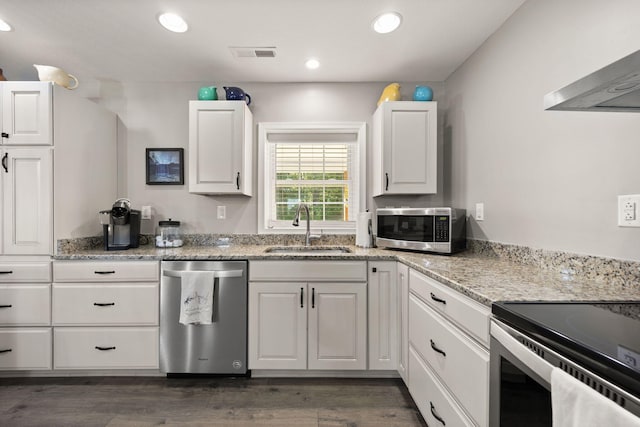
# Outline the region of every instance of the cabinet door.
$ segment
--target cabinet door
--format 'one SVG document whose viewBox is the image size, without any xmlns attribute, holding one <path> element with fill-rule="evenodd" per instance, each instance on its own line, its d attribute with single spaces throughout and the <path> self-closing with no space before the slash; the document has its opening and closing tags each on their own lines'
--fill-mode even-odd
<svg viewBox="0 0 640 427">
<path fill-rule="evenodd" d="M 52 159 L 51 148 L 6 148 L 2 154 L 2 170 L 3 206 L 2 230 L 3 254 L 45 255 L 51 254 L 52 228 Z"/>
<path fill-rule="evenodd" d="M 373 139 L 374 153 L 372 157 L 374 161 L 374 176 L 373 195 L 392 194 L 432 194 L 437 192 L 437 102 L 384 102 L 374 116 L 374 135 Z"/>
<path fill-rule="evenodd" d="M 43 82 L 8 82 L 2 84 L 2 128 L 3 136 L 2 140 L 4 145 L 49 145 L 53 144 L 52 133 L 52 84 Z"/>
<path fill-rule="evenodd" d="M 396 285 L 398 300 L 398 339 L 399 343 L 398 364 L 398 371 L 406 384 L 409 384 L 408 371 L 408 355 L 409 351 L 408 334 L 408 314 L 409 292 L 409 270 L 408 266 L 398 262 L 397 267 Z"/>
<path fill-rule="evenodd" d="M 307 283 L 290 282 L 286 283 L 273 283 L 251 282 L 249 286 L 249 340 L 248 344 L 249 362 L 249 369 L 307 369 Z"/>
<path fill-rule="evenodd" d="M 252 127 L 252 116 L 245 103 L 237 101 L 191 101 L 189 109 L 189 191 L 193 193 L 212 194 L 240 194 L 251 195 L 252 179 L 251 171 Z"/>
<path fill-rule="evenodd" d="M 396 261 L 378 261 L 369 263 L 368 297 L 369 337 L 369 370 L 397 370 L 397 353 L 398 348 L 397 341 L 397 301 L 396 278 Z"/>
<path fill-rule="evenodd" d="M 308 365 L 309 369 L 333 369 L 356 370 L 366 369 L 366 331 L 367 287 L 366 283 L 310 283 L 308 287 L 310 292 L 309 298 Z"/>
</svg>

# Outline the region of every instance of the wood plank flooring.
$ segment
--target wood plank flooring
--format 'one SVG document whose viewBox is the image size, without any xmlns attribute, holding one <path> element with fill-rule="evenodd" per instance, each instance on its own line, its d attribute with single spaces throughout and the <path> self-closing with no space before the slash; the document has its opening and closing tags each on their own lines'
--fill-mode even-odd
<svg viewBox="0 0 640 427">
<path fill-rule="evenodd" d="M 173 426 L 245 426 L 390 427 L 426 426 L 401 379 L 220 378 L 212 377 L 166 378 L 162 377 L 103 377 L 77 378 L 0 378 L 0 426 L 91 427 L 96 426 L 121 427 L 166 425 Z"/>
</svg>

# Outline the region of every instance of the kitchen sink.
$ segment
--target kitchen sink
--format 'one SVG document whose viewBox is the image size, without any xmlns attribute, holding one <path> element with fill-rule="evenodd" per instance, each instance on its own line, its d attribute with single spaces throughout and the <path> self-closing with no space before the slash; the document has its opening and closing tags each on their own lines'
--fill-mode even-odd
<svg viewBox="0 0 640 427">
<path fill-rule="evenodd" d="M 266 253 L 279 254 L 306 254 L 304 255 L 313 254 L 321 255 L 332 254 L 343 254 L 353 252 L 350 248 L 342 246 L 276 246 L 272 247 L 268 247 L 264 252 Z"/>
</svg>

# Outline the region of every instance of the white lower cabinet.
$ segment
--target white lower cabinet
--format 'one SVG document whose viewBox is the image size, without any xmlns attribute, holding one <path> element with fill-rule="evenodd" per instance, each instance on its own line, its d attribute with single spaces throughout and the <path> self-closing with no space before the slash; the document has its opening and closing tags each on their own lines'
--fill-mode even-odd
<svg viewBox="0 0 640 427">
<path fill-rule="evenodd" d="M 434 288 L 424 287 L 425 283 L 435 281 L 411 269 L 409 276 L 408 312 L 409 390 L 429 425 L 475 425 L 483 427 L 488 426 L 489 404 L 489 353 L 483 342 L 467 332 L 469 329 L 482 331 L 482 327 L 489 318 L 489 309 L 448 288 L 445 303 L 441 293 L 435 295 Z M 446 309 L 438 311 L 431 305 L 445 305 Z M 471 324 L 469 319 L 475 319 L 478 325 Z M 463 330 L 459 325 L 469 325 Z"/>
<path fill-rule="evenodd" d="M 53 268 L 52 303 L 53 345 L 53 369 L 159 369 L 159 263 L 155 261 L 54 261 Z"/>
<path fill-rule="evenodd" d="M 366 262 L 318 261 L 256 261 L 250 263 L 249 304 L 249 369 L 297 370 L 301 369 L 320 370 L 365 370 L 367 365 L 367 301 Z M 299 280 L 306 275 L 314 281 Z"/>
<path fill-rule="evenodd" d="M 408 389 L 425 420 L 429 426 L 474 426 L 473 422 L 464 414 L 449 394 L 432 373 L 430 369 L 414 349 L 410 346 L 408 357 L 408 374 L 409 378 Z"/>
<path fill-rule="evenodd" d="M 52 346 L 51 333 L 51 328 L 5 328 L 0 330 L 0 370 L 51 370 L 51 350 Z"/>
<path fill-rule="evenodd" d="M 18 261 L 0 261 L 0 370 L 50 370 L 52 366 L 51 353 L 52 344 L 51 329 L 50 293 L 51 285 L 51 264 L 50 260 L 32 259 L 25 259 Z"/>
<path fill-rule="evenodd" d="M 110 369 L 114 368 L 129 369 L 157 369 L 159 343 L 157 327 L 129 327 L 125 328 L 117 327 L 109 328 L 58 327 L 54 329 L 54 369 Z"/>
<path fill-rule="evenodd" d="M 408 336 L 408 314 L 409 292 L 409 267 L 399 262 L 397 264 L 396 279 L 397 301 L 397 317 L 398 357 L 398 372 L 406 384 L 409 384 L 408 367 L 408 355 L 409 351 Z"/>
<path fill-rule="evenodd" d="M 368 277 L 369 355 L 369 370 L 398 370 L 398 300 L 396 277 L 397 266 L 395 261 L 369 261 L 368 266 Z"/>
<path fill-rule="evenodd" d="M 281 283 L 251 282 L 249 288 L 249 369 L 330 369 L 341 370 L 366 369 L 366 283 Z"/>
</svg>

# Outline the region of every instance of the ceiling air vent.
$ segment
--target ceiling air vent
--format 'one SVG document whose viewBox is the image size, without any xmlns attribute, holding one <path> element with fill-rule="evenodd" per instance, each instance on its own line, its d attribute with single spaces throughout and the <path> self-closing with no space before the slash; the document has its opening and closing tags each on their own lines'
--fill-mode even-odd
<svg viewBox="0 0 640 427">
<path fill-rule="evenodd" d="M 230 47 L 230 49 L 235 58 L 274 58 L 276 55 L 276 47 Z"/>
</svg>

